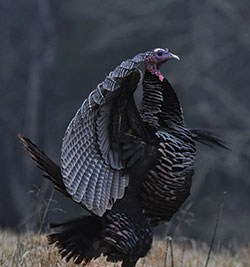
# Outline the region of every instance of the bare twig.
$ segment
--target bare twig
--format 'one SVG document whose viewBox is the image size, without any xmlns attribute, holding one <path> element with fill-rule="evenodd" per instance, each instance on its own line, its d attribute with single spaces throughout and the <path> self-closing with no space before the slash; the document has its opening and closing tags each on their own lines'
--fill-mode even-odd
<svg viewBox="0 0 250 267">
<path fill-rule="evenodd" d="M 208 266 L 208 264 L 210 256 L 212 250 L 216 235 L 216 233 L 219 221 L 223 210 L 224 204 L 226 193 L 227 192 L 223 192 L 223 196 L 220 207 L 218 213 L 215 226 L 213 235 L 210 245 L 208 254 L 205 266 L 206 267 Z"/>
<path fill-rule="evenodd" d="M 173 250 L 172 238 L 168 241 L 170 242 L 171 256 L 171 267 L 174 267 L 174 263 Z"/>
<path fill-rule="evenodd" d="M 167 237 L 166 242 L 166 248 L 164 260 L 164 267 L 167 267 L 167 261 L 168 251 L 169 237 Z"/>
<path fill-rule="evenodd" d="M 164 260 L 164 267 L 167 267 L 167 263 L 168 249 L 170 245 L 171 264 L 171 267 L 174 267 L 174 262 L 173 253 L 172 238 L 173 237 L 168 236 L 166 240 L 166 250 Z"/>
<path fill-rule="evenodd" d="M 52 202 L 55 190 L 53 188 L 52 191 L 48 201 L 42 217 L 40 227 L 38 233 L 40 235 L 43 228 L 46 217 L 51 203 Z"/>
<path fill-rule="evenodd" d="M 182 267 L 183 265 L 185 252 L 186 250 L 186 245 L 187 245 L 185 240 L 184 240 L 182 248 L 181 257 L 180 265 L 178 266 Z"/>
</svg>

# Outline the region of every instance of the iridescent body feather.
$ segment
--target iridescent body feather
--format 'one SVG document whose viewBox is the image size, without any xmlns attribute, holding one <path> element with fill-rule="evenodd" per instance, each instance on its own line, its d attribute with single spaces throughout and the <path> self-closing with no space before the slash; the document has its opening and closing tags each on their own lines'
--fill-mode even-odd
<svg viewBox="0 0 250 267">
<path fill-rule="evenodd" d="M 75 263 L 88 262 L 102 254 L 106 255 L 109 261 L 123 261 L 122 267 L 133 267 L 139 258 L 145 256 L 151 247 L 153 229 L 159 224 L 170 220 L 190 193 L 191 183 L 194 172 L 193 168 L 196 154 L 195 140 L 207 144 L 214 144 L 224 147 L 223 143 L 209 132 L 200 130 L 189 130 L 184 124 L 182 111 L 177 97 L 172 87 L 159 71 L 159 67 L 169 59 L 179 59 L 176 55 L 172 54 L 166 49 L 158 49 L 137 55 L 132 59 L 124 61 L 110 73 L 97 87 L 82 104 L 67 128 L 62 144 L 61 159 L 61 167 L 57 166 L 37 147 L 28 139 L 20 135 L 19 137 L 38 167 L 45 171 L 45 176 L 53 182 L 56 189 L 90 211 L 91 215 L 60 224 L 50 224 L 54 232 L 48 236 L 50 244 L 55 243 L 63 257 L 67 260 L 73 258 Z M 138 68 L 139 64 L 145 62 L 145 73 L 143 79 L 143 97 L 140 111 L 136 107 L 133 95 L 141 78 L 141 73 Z"/>
</svg>

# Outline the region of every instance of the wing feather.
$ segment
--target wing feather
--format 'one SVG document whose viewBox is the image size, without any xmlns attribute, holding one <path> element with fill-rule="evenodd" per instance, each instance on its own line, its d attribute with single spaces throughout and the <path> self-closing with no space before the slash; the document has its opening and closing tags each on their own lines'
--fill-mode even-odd
<svg viewBox="0 0 250 267">
<path fill-rule="evenodd" d="M 82 164 L 83 167 L 78 169 L 78 171 L 74 174 L 75 175 L 71 177 L 75 177 L 71 185 L 71 188 L 75 188 L 74 189 L 73 193 L 75 198 L 74 200 L 78 202 L 80 202 L 82 199 L 83 195 L 84 195 L 89 182 L 88 175 L 87 177 L 86 170 L 90 170 L 92 169 L 90 166 L 92 161 L 95 160 L 95 154 L 91 155 L 85 160 L 84 164 Z M 83 178 L 80 178 L 80 173 L 82 174 Z"/>
<path fill-rule="evenodd" d="M 85 197 L 86 201 L 86 207 L 90 210 L 94 209 L 93 208 L 95 194 L 95 190 L 99 175 L 100 172 L 102 168 L 103 162 L 95 160 L 94 164 L 92 164 L 92 167 L 90 171 L 89 168 L 86 172 L 86 175 L 89 181 L 86 191 Z"/>
<path fill-rule="evenodd" d="M 112 205 L 113 203 L 113 199 L 118 199 L 119 191 L 119 181 L 120 177 L 117 175 L 115 175 L 113 180 L 112 181 L 111 193 L 113 198 L 112 201 Z"/>
<path fill-rule="evenodd" d="M 109 183 L 109 179 L 110 180 L 112 181 L 113 177 L 113 171 L 110 167 L 107 172 L 106 175 L 103 180 L 103 186 L 101 194 L 101 198 L 100 207 L 101 210 L 106 210 L 107 208 L 106 204 L 107 192 L 107 187 Z"/>
<path fill-rule="evenodd" d="M 105 164 L 104 164 L 102 168 L 98 177 L 98 178 L 95 190 L 94 198 L 93 209 L 93 213 L 96 209 L 98 211 L 100 208 L 101 199 L 103 191 L 103 186 L 105 178 L 107 174 L 108 172 L 109 174 L 109 166 Z"/>
<path fill-rule="evenodd" d="M 122 198 L 123 194 L 123 188 L 126 188 L 128 185 L 128 177 L 126 176 L 122 176 L 121 179 L 119 179 L 118 195 L 118 198 Z"/>
<path fill-rule="evenodd" d="M 61 170 L 66 190 L 72 197 L 76 201 L 97 215 L 102 216 L 105 211 L 111 208 L 114 202 L 118 199 L 123 197 L 125 189 L 128 184 L 128 176 L 123 175 L 124 164 L 120 154 L 112 148 L 110 134 L 110 126 L 112 122 L 112 107 L 116 100 L 120 95 L 122 88 L 122 83 L 138 66 L 142 62 L 152 53 L 150 52 L 145 52 L 123 62 L 112 71 L 89 95 L 78 110 L 67 128 L 63 140 L 61 154 Z"/>
</svg>

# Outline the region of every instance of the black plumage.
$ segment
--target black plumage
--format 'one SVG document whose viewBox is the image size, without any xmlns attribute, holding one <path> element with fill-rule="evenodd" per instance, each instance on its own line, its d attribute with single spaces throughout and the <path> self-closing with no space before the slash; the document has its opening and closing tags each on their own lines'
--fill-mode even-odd
<svg viewBox="0 0 250 267">
<path fill-rule="evenodd" d="M 152 51 L 140 54 L 130 60 L 124 61 L 112 72 L 97 87 L 83 103 L 68 127 L 63 141 L 60 167 L 55 164 L 37 147 L 28 139 L 19 134 L 20 139 L 38 167 L 45 171 L 45 176 L 53 182 L 57 190 L 78 203 L 91 212 L 90 216 L 83 217 L 64 223 L 50 225 L 54 232 L 48 236 L 50 245 L 55 243 L 63 257 L 67 260 L 73 258 L 76 263 L 87 262 L 103 254 L 107 256 L 107 260 L 115 262 L 122 259 L 124 267 L 134 267 L 139 257 L 144 257 L 151 248 L 152 240 L 152 230 L 160 223 L 169 221 L 190 193 L 196 151 L 195 146 L 195 141 L 224 147 L 223 143 L 209 132 L 195 129 L 191 130 L 185 127 L 181 108 L 177 97 L 169 82 L 160 74 L 159 67 L 170 58 L 179 58 L 172 54 L 166 49 L 156 49 Z M 145 73 L 143 79 L 143 97 L 140 111 L 136 106 L 133 94 L 137 87 L 141 77 L 138 67 L 140 62 L 145 62 Z"/>
</svg>

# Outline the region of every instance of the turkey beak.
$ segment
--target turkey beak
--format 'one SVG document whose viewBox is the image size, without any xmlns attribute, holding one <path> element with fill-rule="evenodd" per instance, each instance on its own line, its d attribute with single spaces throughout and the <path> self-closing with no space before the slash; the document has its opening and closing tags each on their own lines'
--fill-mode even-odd
<svg viewBox="0 0 250 267">
<path fill-rule="evenodd" d="M 172 53 L 168 52 L 167 55 L 167 60 L 174 59 L 180 60 L 180 58 L 176 55 Z"/>
</svg>

